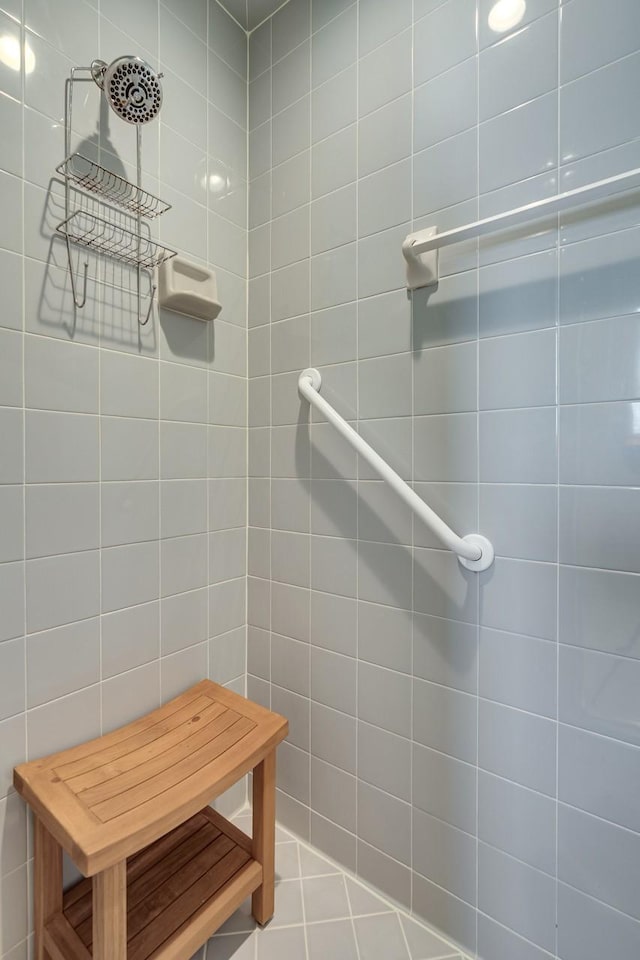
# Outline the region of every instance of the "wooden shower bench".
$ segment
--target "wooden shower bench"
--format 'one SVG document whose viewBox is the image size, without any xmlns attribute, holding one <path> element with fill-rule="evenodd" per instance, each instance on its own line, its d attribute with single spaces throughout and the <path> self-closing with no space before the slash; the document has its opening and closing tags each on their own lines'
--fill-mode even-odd
<svg viewBox="0 0 640 960">
<path fill-rule="evenodd" d="M 13 784 L 35 814 L 34 863 L 35 960 L 187 960 L 251 893 L 253 915 L 261 925 L 272 917 L 274 906 L 275 802 L 275 750 L 289 730 L 284 718 L 206 679 L 159 709 L 112 733 L 57 754 L 16 767 Z M 207 804 L 253 769 L 253 838 L 249 838 Z M 63 893 L 62 868 L 63 848 L 86 878 Z"/>
</svg>

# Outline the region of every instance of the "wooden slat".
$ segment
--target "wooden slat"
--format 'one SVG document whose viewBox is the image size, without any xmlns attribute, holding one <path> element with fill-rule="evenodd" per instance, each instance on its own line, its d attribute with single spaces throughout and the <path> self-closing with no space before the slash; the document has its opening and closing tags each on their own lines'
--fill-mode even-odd
<svg viewBox="0 0 640 960">
<path fill-rule="evenodd" d="M 204 814 L 198 814 L 127 860 L 127 884 L 132 884 L 149 869 L 161 860 L 169 856 L 173 850 L 194 834 L 208 822 Z M 79 882 L 65 893 L 63 910 L 70 923 L 75 927 L 91 915 L 92 878 L 88 878 Z"/>
<path fill-rule="evenodd" d="M 73 912 L 79 908 L 79 904 L 83 902 L 88 896 L 90 897 L 92 889 L 92 878 L 85 878 L 77 883 L 72 887 L 65 891 L 63 901 L 63 912 L 66 914 L 70 913 L 72 915 L 68 918 L 73 925 Z"/>
<path fill-rule="evenodd" d="M 141 878 L 147 885 L 136 891 L 135 902 L 130 902 L 127 914 L 128 939 L 134 938 L 149 925 L 159 919 L 184 892 L 190 888 L 204 876 L 209 874 L 213 868 L 236 848 L 231 840 L 220 833 L 217 838 L 205 848 L 193 853 L 189 861 L 166 877 L 162 861 Z M 90 948 L 92 944 L 93 927 L 90 916 L 75 929 L 85 947 Z M 162 882 L 158 882 L 156 871 L 162 871 Z"/>
<path fill-rule="evenodd" d="M 172 850 L 181 845 L 184 841 L 202 828 L 208 820 L 203 813 L 198 813 L 187 821 L 135 855 L 128 862 L 128 882 L 133 882 L 143 875 L 145 871 L 170 854 Z"/>
<path fill-rule="evenodd" d="M 232 709 L 253 720 L 257 724 L 263 724 L 270 718 L 278 717 L 278 715 L 257 703 L 245 698 L 226 687 L 220 686 L 210 681 L 212 686 L 216 688 L 215 695 L 215 699 L 230 709 Z"/>
<path fill-rule="evenodd" d="M 221 704 L 209 701 L 209 705 L 199 709 L 192 706 L 179 713 L 189 715 L 169 731 L 156 735 L 141 745 L 142 736 L 138 735 L 127 742 L 127 752 L 123 753 L 115 760 L 102 762 L 91 770 L 72 777 L 62 777 L 73 792 L 80 795 L 86 790 L 129 771 L 143 763 L 152 759 L 186 740 L 221 714 L 227 713 L 228 709 Z M 124 743 L 111 751 L 124 749 Z M 147 733 L 158 733 L 151 727 Z M 60 770 L 55 771 L 60 775 Z"/>
<path fill-rule="evenodd" d="M 90 876 L 132 855 L 194 815 L 256 765 L 287 735 L 288 727 L 285 719 L 206 679 L 150 715 L 102 738 L 50 757 L 20 765 L 14 773 L 14 785 L 57 841 L 70 855 L 85 876 Z M 181 741 L 185 753 L 171 769 L 160 773 L 148 783 L 142 782 L 126 792 L 101 801 L 93 808 L 72 792 L 59 774 L 73 779 L 92 774 L 84 784 L 87 791 L 97 786 L 93 779 L 104 776 L 97 768 L 114 763 L 118 770 L 118 759 L 140 749 L 145 762 L 153 762 L 143 748 L 190 720 L 196 710 L 210 709 L 213 703 L 238 714 L 243 719 L 226 731 L 223 737 L 245 724 L 243 734 L 234 744 L 231 737 L 222 744 L 214 743 L 191 752 L 191 734 Z"/>
<path fill-rule="evenodd" d="M 261 881 L 261 867 L 253 861 L 249 861 L 218 891 L 215 897 L 209 900 L 157 949 L 147 960 L 173 960 L 192 957 L 198 949 L 233 913 L 255 889 Z"/>
<path fill-rule="evenodd" d="M 48 923 L 45 929 L 44 940 L 45 949 L 51 960 L 92 960 L 91 955 L 79 938 L 72 927 L 62 914 L 58 912 Z"/>
<path fill-rule="evenodd" d="M 262 870 L 245 849 L 251 840 L 215 811 L 206 808 L 185 825 L 192 831 L 182 837 L 182 842 L 166 851 L 163 838 L 129 861 L 127 892 L 127 960 L 187 960 L 233 911 L 261 884 Z M 64 915 L 54 916 L 58 946 L 51 954 L 52 960 L 88 960 L 93 944 L 93 917 L 90 904 L 88 916 L 72 926 Z M 76 899 L 75 888 L 86 888 L 86 881 L 82 881 L 64 895 L 73 912 L 85 903 L 86 895 Z M 121 889 L 116 885 L 109 900 L 117 905 L 124 903 Z M 205 834 L 216 838 L 198 851 L 194 842 Z M 130 879 L 136 862 L 147 868 L 134 879 Z M 107 871 L 107 884 L 113 880 L 114 871 Z M 99 891 L 101 882 L 104 897 L 105 881 L 97 880 Z M 243 845 L 234 842 L 237 833 Z M 116 930 L 121 928 L 121 920 L 116 922 Z M 115 960 L 116 952 L 109 959 Z"/>
<path fill-rule="evenodd" d="M 160 775 L 138 785 L 115 797 L 91 807 L 92 812 L 104 822 L 111 820 L 143 804 L 174 786 L 182 784 L 187 778 L 212 762 L 243 738 L 254 728 L 255 724 L 246 718 L 241 718 L 213 741 L 174 764 Z"/>
<path fill-rule="evenodd" d="M 91 850 L 87 859 L 88 869 L 83 872 L 94 872 L 105 863 L 113 862 L 120 854 L 129 855 L 135 847 L 133 838 L 139 838 L 140 842 L 150 842 L 161 834 L 160 823 L 167 830 L 194 813 L 215 797 L 221 795 L 242 776 L 248 773 L 288 734 L 288 723 L 282 718 L 274 714 L 273 721 L 266 730 L 255 731 L 238 744 L 225 752 L 216 766 L 217 780 L 212 788 L 210 774 L 207 768 L 199 771 L 187 780 L 148 802 L 143 809 L 147 823 L 141 822 L 143 812 L 138 807 L 109 824 L 114 830 L 112 842 L 97 851 Z"/>
<path fill-rule="evenodd" d="M 127 906 L 129 913 L 141 901 L 168 880 L 178 871 L 214 842 L 222 833 L 210 823 L 206 823 L 199 830 L 193 833 L 171 851 L 163 856 L 160 853 L 144 872 L 131 871 L 127 876 Z M 73 924 L 84 943 L 90 944 L 92 932 L 90 919 L 92 907 L 90 898 L 84 898 L 72 912 L 67 912 L 66 916 Z"/>
<path fill-rule="evenodd" d="M 204 816 L 208 818 L 210 822 L 222 832 L 233 840 L 236 844 L 249 853 L 252 853 L 252 838 L 248 836 L 216 810 L 211 807 L 206 807 L 202 812 Z"/>
<path fill-rule="evenodd" d="M 129 888 L 128 901 L 131 910 L 156 888 L 162 885 L 204 850 L 210 846 L 223 835 L 213 824 L 207 824 L 196 833 L 167 856 L 154 865 L 153 869 L 144 874 L 132 882 Z"/>
<path fill-rule="evenodd" d="M 234 712 L 218 705 L 219 710 L 225 711 L 203 726 L 198 725 L 197 732 L 192 732 L 187 743 L 180 742 L 165 751 L 161 751 L 154 757 L 143 761 L 140 751 L 136 751 L 139 757 L 139 762 L 126 771 L 77 794 L 84 804 L 92 808 L 139 785 L 154 778 L 179 763 L 185 756 L 185 751 L 191 754 L 212 742 L 235 723 L 242 719 Z"/>
<path fill-rule="evenodd" d="M 136 905 L 129 914 L 129 934 L 132 939 L 152 922 L 158 920 L 186 890 L 216 869 L 217 865 L 236 849 L 232 841 L 222 834 L 212 843 L 208 849 L 195 856 L 192 860 L 170 878 L 162 887 L 151 890 L 148 896 Z"/>
<path fill-rule="evenodd" d="M 132 751 L 143 747 L 170 733 L 211 705 L 211 699 L 205 696 L 199 696 L 157 723 L 152 714 L 135 722 L 140 726 L 127 736 L 118 737 L 113 743 L 103 744 L 102 740 L 110 740 L 111 734 L 93 742 L 92 752 L 85 756 L 56 765 L 55 772 L 63 781 L 68 782 L 77 777 L 87 775 L 109 763 L 114 763 L 126 756 Z M 142 724 L 142 719 L 147 719 L 146 723 Z M 114 733 L 124 732 L 125 728 Z"/>
<path fill-rule="evenodd" d="M 26 779 L 22 784 L 22 794 L 35 810 L 41 811 L 48 829 L 52 831 L 85 876 L 90 876 L 107 866 L 138 851 L 141 847 L 152 842 L 199 811 L 215 797 L 223 793 L 243 775 L 250 772 L 257 763 L 287 735 L 288 726 L 285 719 L 274 714 L 262 726 L 226 752 L 216 763 L 207 766 L 180 784 L 106 825 L 101 823 L 61 784 L 50 785 L 54 798 L 48 797 L 56 815 L 42 803 L 37 782 L 34 789 Z"/>
<path fill-rule="evenodd" d="M 129 941 L 128 960 L 145 960 L 167 940 L 174 931 L 190 919 L 206 901 L 211 899 L 250 859 L 246 852 L 235 846 L 222 860 L 201 877 L 157 917 L 154 922 L 149 924 Z"/>
<path fill-rule="evenodd" d="M 152 732 L 154 736 L 172 728 L 176 718 L 184 710 L 189 714 L 193 708 L 197 709 L 206 707 L 211 698 L 207 690 L 207 681 L 202 681 L 156 710 L 106 735 L 80 744 L 70 749 L 33 762 L 58 769 L 64 778 L 74 776 L 104 762 L 102 751 L 115 747 L 138 735 L 144 736 L 147 732 Z"/>
</svg>

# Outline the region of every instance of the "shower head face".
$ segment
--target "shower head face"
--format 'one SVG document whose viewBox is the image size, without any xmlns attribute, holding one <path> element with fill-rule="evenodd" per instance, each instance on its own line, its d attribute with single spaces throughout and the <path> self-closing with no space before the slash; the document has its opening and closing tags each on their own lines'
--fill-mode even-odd
<svg viewBox="0 0 640 960">
<path fill-rule="evenodd" d="M 110 106 L 120 118 L 131 124 L 144 124 L 154 119 L 160 111 L 163 97 L 159 75 L 141 58 L 133 56 L 125 56 L 117 59 L 104 69 L 101 78 L 104 94 Z"/>
</svg>

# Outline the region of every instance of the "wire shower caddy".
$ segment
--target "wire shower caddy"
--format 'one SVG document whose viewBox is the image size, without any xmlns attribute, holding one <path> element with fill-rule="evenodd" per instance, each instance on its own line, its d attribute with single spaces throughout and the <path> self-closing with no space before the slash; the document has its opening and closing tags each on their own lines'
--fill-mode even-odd
<svg viewBox="0 0 640 960">
<path fill-rule="evenodd" d="M 74 306 L 79 309 L 84 307 L 87 295 L 88 261 L 83 264 L 82 292 L 79 296 L 70 244 L 82 246 L 136 269 L 137 287 L 138 321 L 142 327 L 150 320 L 156 289 L 153 276 L 153 270 L 178 252 L 153 240 L 143 233 L 143 221 L 154 219 L 169 210 L 171 205 L 142 188 L 142 133 L 140 124 L 136 122 L 136 183 L 130 181 L 80 153 L 71 151 L 73 96 L 73 84 L 80 82 L 96 82 L 92 67 L 73 67 L 66 82 L 65 129 L 65 160 L 55 168 L 63 176 L 65 185 L 65 216 L 55 229 L 65 238 Z M 106 216 L 102 217 L 81 207 L 72 208 L 71 191 L 73 187 L 81 194 L 91 194 L 103 205 Z M 110 208 L 116 208 L 135 218 L 136 230 L 130 230 L 107 216 Z M 141 311 L 142 304 L 141 281 L 143 271 L 148 274 L 150 287 L 149 304 L 144 320 Z"/>
</svg>

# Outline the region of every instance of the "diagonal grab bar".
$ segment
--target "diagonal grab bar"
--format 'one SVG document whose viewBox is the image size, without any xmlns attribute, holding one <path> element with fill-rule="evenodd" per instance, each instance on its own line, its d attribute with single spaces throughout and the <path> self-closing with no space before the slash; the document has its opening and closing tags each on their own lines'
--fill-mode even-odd
<svg viewBox="0 0 640 960">
<path fill-rule="evenodd" d="M 455 553 L 463 566 L 470 570 L 479 572 L 491 566 L 494 559 L 494 552 L 491 542 L 479 534 L 469 534 L 464 537 L 458 536 L 330 405 L 320 394 L 321 376 L 318 370 L 309 367 L 300 374 L 298 382 L 298 389 L 301 396 L 322 413 L 325 417 L 378 474 L 391 486 L 400 497 L 416 514 L 445 547 Z"/>
</svg>

